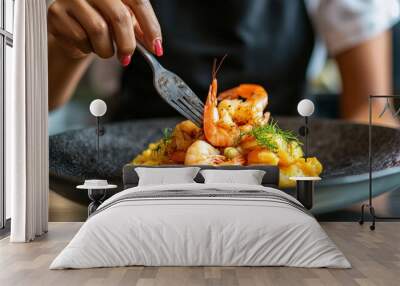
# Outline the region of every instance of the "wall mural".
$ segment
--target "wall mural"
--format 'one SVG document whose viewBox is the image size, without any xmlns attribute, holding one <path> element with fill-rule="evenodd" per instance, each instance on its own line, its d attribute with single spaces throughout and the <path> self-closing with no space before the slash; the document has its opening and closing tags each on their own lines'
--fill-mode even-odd
<svg viewBox="0 0 400 286">
<path fill-rule="evenodd" d="M 107 191 L 108 196 L 123 189 L 123 169 L 126 164 L 155 166 L 176 165 L 237 165 L 241 166 L 268 165 L 276 166 L 280 169 L 279 188 L 294 196 L 299 182 L 296 177 L 318 177 L 322 180 L 312 182 L 315 191 L 311 197 L 312 213 L 320 220 L 360 220 L 362 204 L 370 209 L 369 183 L 370 173 L 368 112 L 356 119 L 355 110 L 368 103 L 368 94 L 361 100 L 345 100 L 347 115 L 343 117 L 343 107 L 340 103 L 343 98 L 351 98 L 353 94 L 342 93 L 341 87 L 356 84 L 355 88 L 362 89 L 364 84 L 345 76 L 340 62 L 319 58 L 326 65 L 307 82 L 307 76 L 318 57 L 312 56 L 315 37 L 308 15 L 303 6 L 288 6 L 282 1 L 280 9 L 291 9 L 297 21 L 280 19 L 282 25 L 274 24 L 269 36 L 273 38 L 279 36 L 279 41 L 267 41 L 268 36 L 256 42 L 255 30 L 242 39 L 235 31 L 247 30 L 246 21 L 238 23 L 232 19 L 237 29 L 232 31 L 232 25 L 226 27 L 227 33 L 214 47 L 213 29 L 205 29 L 189 36 L 187 29 L 196 30 L 197 26 L 175 25 L 171 31 L 168 17 L 159 19 L 165 33 L 178 34 L 183 38 L 170 39 L 165 44 L 159 37 L 150 43 L 141 42 L 134 54 L 120 55 L 117 44 L 116 56 L 106 60 L 92 59 L 85 75 L 79 74 L 64 93 L 50 90 L 50 136 L 50 180 L 54 203 L 50 203 L 50 217 L 56 220 L 66 220 L 55 205 L 65 205 L 72 217 L 77 213 L 76 220 L 86 220 L 86 208 L 90 201 L 86 192 L 76 192 L 74 187 L 92 179 L 106 180 L 107 184 L 119 186 L 116 190 Z M 371 143 L 374 156 L 372 167 L 374 207 L 381 216 L 400 216 L 400 196 L 394 191 L 397 187 L 395 180 L 399 163 L 397 151 L 400 142 L 399 130 L 394 128 L 400 111 L 395 102 L 387 98 L 379 98 L 372 115 L 374 138 Z M 96 119 L 89 114 L 89 103 L 96 98 L 103 99 L 107 106 L 107 113 L 100 119 L 104 130 L 100 139 L 96 135 Z M 303 127 L 304 122 L 296 109 L 299 102 L 306 98 L 315 103 L 315 112 L 307 118 L 308 129 Z M 51 32 L 50 52 L 68 35 L 67 31 Z M 394 49 L 393 61 L 395 86 L 398 87 L 398 41 L 393 41 Z M 50 65 L 49 74 L 69 71 L 58 64 Z M 49 27 L 57 29 L 56 12 L 49 19 Z M 398 25 L 393 28 L 393 39 L 398 39 L 400 30 Z M 71 55 L 55 54 L 50 63 Z M 166 8 L 161 2 L 155 6 L 156 14 Z M 249 7 L 234 7 L 239 15 L 244 13 Z M 61 79 L 53 78 L 52 83 L 67 86 Z M 201 12 L 204 3 L 193 4 Z M 325 48 L 332 52 L 332 44 L 328 41 Z M 82 62 L 88 59 L 85 54 L 80 54 Z M 279 45 L 289 39 L 291 44 Z M 183 7 L 175 6 L 176 11 L 181 11 Z M 70 78 L 68 73 L 61 78 Z M 217 20 L 215 27 L 222 24 Z M 267 16 L 271 11 L 263 11 Z"/>
</svg>

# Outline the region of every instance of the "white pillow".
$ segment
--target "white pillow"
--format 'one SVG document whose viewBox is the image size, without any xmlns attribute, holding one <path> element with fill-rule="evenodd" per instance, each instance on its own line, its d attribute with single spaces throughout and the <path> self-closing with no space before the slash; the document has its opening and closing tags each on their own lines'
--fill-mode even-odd
<svg viewBox="0 0 400 286">
<path fill-rule="evenodd" d="M 261 170 L 215 170 L 212 169 L 208 170 L 203 170 L 200 172 L 203 176 L 206 184 L 213 183 L 230 183 L 239 184 L 258 185 L 262 185 L 262 180 L 266 172 Z"/>
<path fill-rule="evenodd" d="M 140 186 L 155 185 L 174 184 L 195 183 L 194 179 L 199 172 L 200 168 L 196 167 L 174 168 L 154 168 L 138 167 L 134 169 L 138 175 L 139 179 L 138 185 Z"/>
</svg>

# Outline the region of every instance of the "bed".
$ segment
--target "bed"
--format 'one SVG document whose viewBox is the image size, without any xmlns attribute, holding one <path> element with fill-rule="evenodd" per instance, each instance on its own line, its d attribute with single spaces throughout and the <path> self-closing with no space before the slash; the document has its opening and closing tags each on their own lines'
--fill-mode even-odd
<svg viewBox="0 0 400 286">
<path fill-rule="evenodd" d="M 351 268 L 350 264 L 343 254 L 330 239 L 312 215 L 294 198 L 276 188 L 279 178 L 279 169 L 271 166 L 242 167 L 226 166 L 218 169 L 257 169 L 265 172 L 261 185 L 255 185 L 231 183 L 202 183 L 202 175 L 197 175 L 193 183 L 138 186 L 138 175 L 133 166 L 125 166 L 123 172 L 125 190 L 106 200 L 84 224 L 74 238 L 50 265 L 50 269 L 113 267 L 137 265 L 152 266 L 273 266 Z M 216 168 L 211 166 L 200 166 L 202 170 Z"/>
</svg>

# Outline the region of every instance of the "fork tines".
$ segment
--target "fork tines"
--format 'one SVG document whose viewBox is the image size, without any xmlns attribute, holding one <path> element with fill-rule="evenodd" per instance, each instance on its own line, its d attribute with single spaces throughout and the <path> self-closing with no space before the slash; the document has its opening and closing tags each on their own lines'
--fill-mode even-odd
<svg viewBox="0 0 400 286">
<path fill-rule="evenodd" d="M 137 47 L 151 67 L 154 75 L 154 85 L 157 91 L 163 99 L 182 115 L 200 127 L 202 126 L 202 121 L 204 106 L 202 102 L 186 84 L 175 74 L 162 67 L 155 57 L 138 42 Z"/>
<path fill-rule="evenodd" d="M 203 122 L 203 115 L 204 106 L 202 102 L 196 97 L 193 99 L 194 98 L 189 98 L 186 96 L 178 96 L 175 98 L 171 98 L 172 105 L 173 103 L 174 105 L 176 110 L 180 112 L 183 116 L 189 119 L 198 126 L 201 127 Z"/>
<path fill-rule="evenodd" d="M 172 73 L 168 71 L 164 70 L 157 78 L 155 85 L 161 97 L 182 115 L 186 118 L 190 120 L 201 128 L 203 119 L 204 104 L 189 87 L 179 77 Z"/>
<path fill-rule="evenodd" d="M 177 94 L 170 95 L 170 100 L 175 106 L 177 110 L 184 116 L 189 119 L 198 126 L 201 127 L 203 122 L 203 118 L 204 104 L 182 80 L 177 86 Z"/>
</svg>

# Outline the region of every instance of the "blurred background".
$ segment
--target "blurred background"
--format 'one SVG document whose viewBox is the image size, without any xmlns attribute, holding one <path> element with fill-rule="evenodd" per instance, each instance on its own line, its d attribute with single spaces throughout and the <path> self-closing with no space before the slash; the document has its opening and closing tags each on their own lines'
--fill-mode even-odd
<svg viewBox="0 0 400 286">
<path fill-rule="evenodd" d="M 120 85 L 120 77 L 123 69 L 117 59 L 114 58 L 105 60 L 97 58 L 92 64 L 83 79 L 80 83 L 75 94 L 69 103 L 49 114 L 49 132 L 51 136 L 68 130 L 78 129 L 95 125 L 95 120 L 90 114 L 88 108 L 91 101 L 96 98 L 100 98 L 105 100 L 110 103 L 118 96 Z M 338 118 L 338 103 L 341 87 L 340 76 L 335 61 L 329 58 L 325 50 L 320 44 L 316 44 L 312 58 L 310 62 L 308 74 L 308 88 L 307 97 L 313 100 L 316 105 L 316 116 L 330 118 Z M 393 68 L 394 88 L 395 94 L 400 94 L 400 24 L 393 26 Z M 184 79 L 185 75 L 179 75 Z"/>
</svg>

